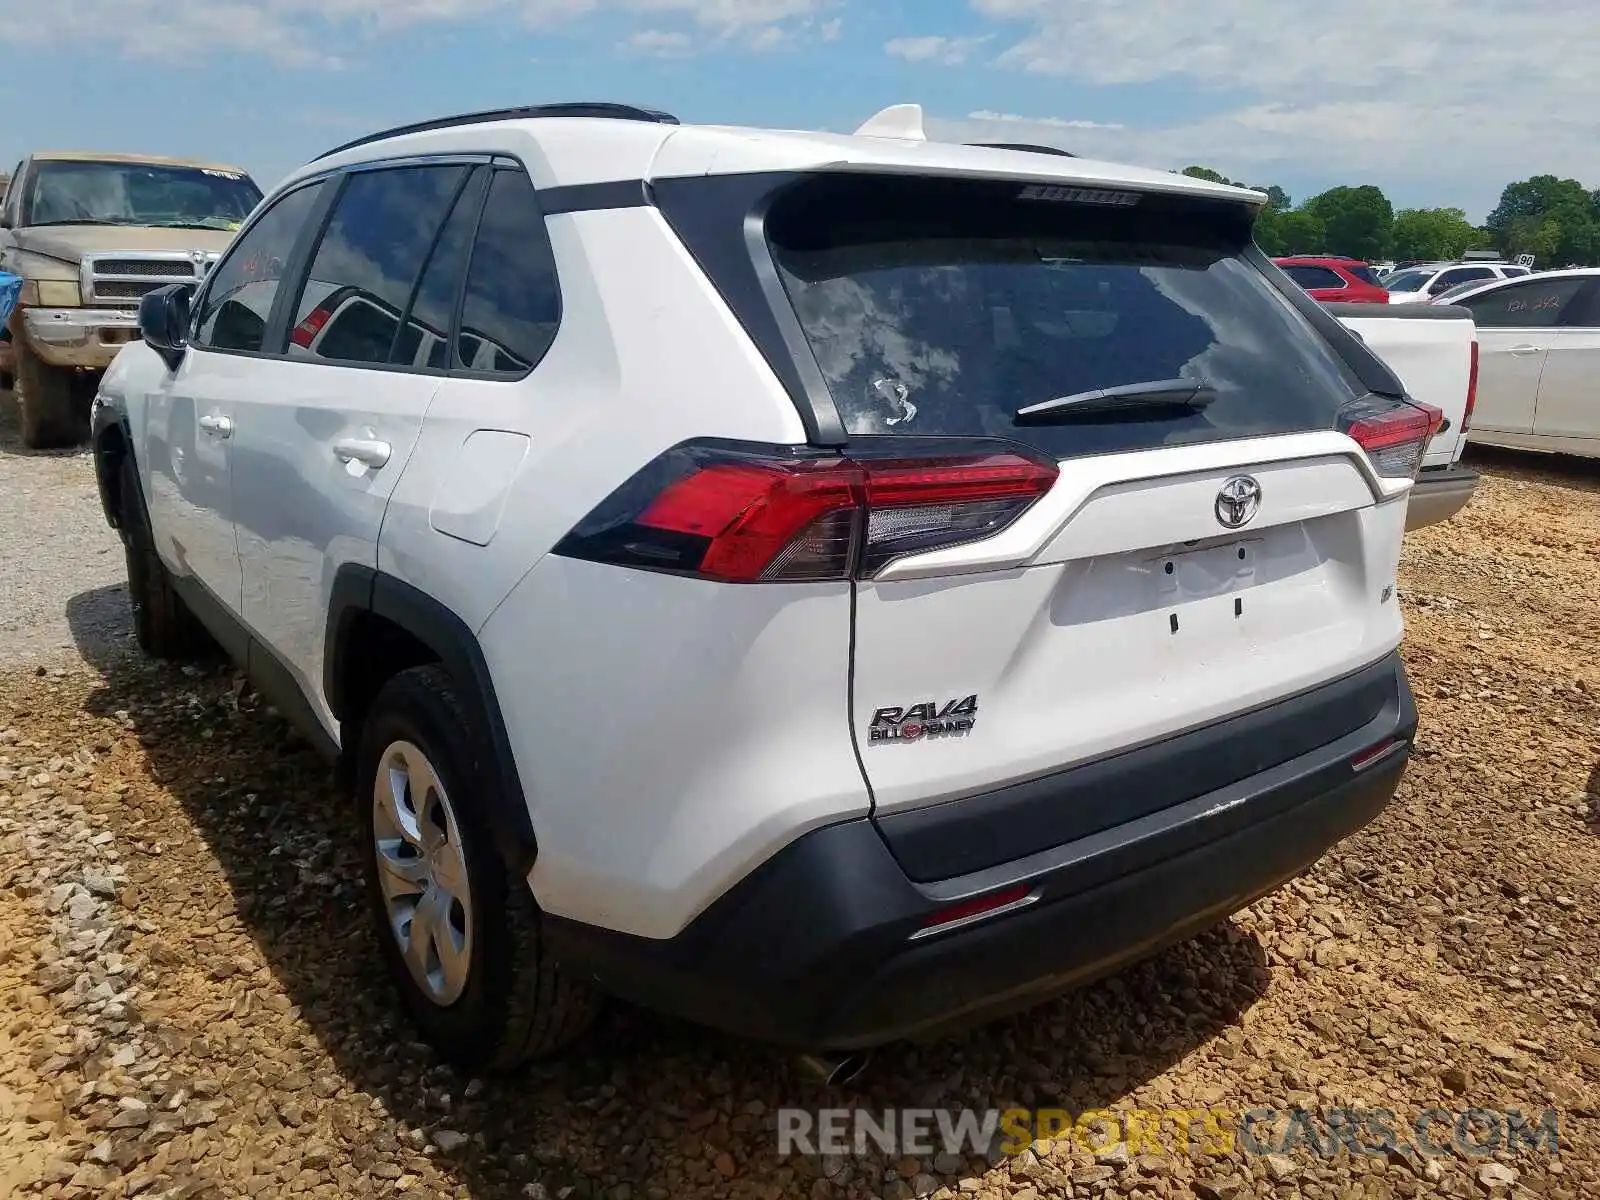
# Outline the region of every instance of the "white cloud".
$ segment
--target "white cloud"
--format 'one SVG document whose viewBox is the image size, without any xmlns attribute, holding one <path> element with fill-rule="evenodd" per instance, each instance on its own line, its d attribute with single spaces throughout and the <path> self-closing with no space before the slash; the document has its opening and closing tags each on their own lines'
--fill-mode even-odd
<svg viewBox="0 0 1600 1200">
<path fill-rule="evenodd" d="M 954 38 L 935 35 L 896 38 L 887 42 L 884 48 L 889 55 L 913 62 L 932 62 L 953 66 L 965 63 L 971 54 L 989 40 L 987 36 Z"/>
<path fill-rule="evenodd" d="M 1065 119 L 1053 117 L 1030 117 L 1014 114 L 982 110 L 969 114 L 968 120 L 976 122 L 1002 124 L 1022 124 L 1054 129 L 1088 130 L 1092 129 L 1109 130 L 1120 130 L 1127 127 L 1119 123 L 1103 123 L 1078 119 Z"/>
<path fill-rule="evenodd" d="M 101 39 L 104 29 L 117 29 L 116 50 L 128 57 L 181 61 L 216 52 L 244 54 L 292 67 L 337 67 L 365 38 L 412 26 L 512 18 L 531 29 L 547 29 L 602 10 L 682 20 L 688 30 L 647 28 L 627 39 L 626 46 L 641 53 L 673 53 L 728 44 L 759 50 L 777 45 L 813 26 L 819 16 L 838 7 L 842 0 L 68 0 L 40 5 L 31 0 L 0 0 L 0 43 L 67 47 Z M 838 36 L 836 17 L 824 23 L 820 37 Z"/>
<path fill-rule="evenodd" d="M 692 48 L 692 40 L 688 34 L 678 31 L 666 31 L 650 29 L 635 32 L 623 44 L 623 48 L 632 53 L 656 57 L 678 57 L 687 54 Z"/>
<path fill-rule="evenodd" d="M 1199 114 L 1135 127 L 1109 139 L 1085 130 L 1073 149 L 1165 165 L 1205 162 L 1234 177 L 1269 179 L 1274 168 L 1371 182 L 1412 181 L 1445 199 L 1464 188 L 1480 198 L 1512 179 L 1547 170 L 1600 184 L 1600 71 L 1600 13 L 1593 0 L 1546 0 L 1535 6 L 1492 0 L 1181 0 L 968 0 L 973 11 L 992 20 L 1000 45 L 994 66 L 1092 86 L 1153 85 L 1171 109 Z"/>
</svg>

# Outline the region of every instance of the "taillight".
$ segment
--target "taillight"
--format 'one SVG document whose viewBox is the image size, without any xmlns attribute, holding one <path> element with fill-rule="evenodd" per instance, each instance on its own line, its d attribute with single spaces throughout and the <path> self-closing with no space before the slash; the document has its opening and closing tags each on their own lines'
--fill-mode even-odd
<svg viewBox="0 0 1600 1200">
<path fill-rule="evenodd" d="M 330 311 L 319 307 L 306 316 L 292 331 L 291 342 L 303 348 L 310 348 L 315 338 L 332 315 Z"/>
<path fill-rule="evenodd" d="M 1459 432 L 1464 436 L 1469 429 L 1475 406 L 1479 371 L 1479 344 L 1475 337 L 1471 344 L 1470 365 L 1466 404 Z"/>
<path fill-rule="evenodd" d="M 982 540 L 1000 532 L 1050 489 L 1058 474 L 1055 462 L 1007 451 L 908 457 L 817 457 L 775 448 L 769 451 L 690 444 L 667 452 L 622 486 L 560 542 L 556 554 L 741 583 L 869 578 L 900 557 Z"/>
<path fill-rule="evenodd" d="M 1368 395 L 1345 406 L 1340 413 L 1340 429 L 1363 447 L 1377 474 L 1391 478 L 1415 478 L 1422 464 L 1427 444 L 1443 423 L 1444 415 L 1438 408 L 1412 400 L 1406 401 L 1373 395 Z"/>
</svg>

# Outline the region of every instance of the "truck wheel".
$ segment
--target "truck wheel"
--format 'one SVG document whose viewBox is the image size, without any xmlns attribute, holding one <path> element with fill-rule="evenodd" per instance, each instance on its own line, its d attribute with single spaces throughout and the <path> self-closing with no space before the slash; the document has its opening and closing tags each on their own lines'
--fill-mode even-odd
<svg viewBox="0 0 1600 1200">
<path fill-rule="evenodd" d="M 119 506 L 122 520 L 129 593 L 136 638 L 141 650 L 152 657 L 173 660 L 188 660 L 204 657 L 211 647 L 210 637 L 172 586 L 170 575 L 155 550 L 148 517 L 132 459 L 125 454 L 119 468 Z"/>
<path fill-rule="evenodd" d="M 540 916 L 525 881 L 508 871 L 482 815 L 494 784 L 483 768 L 488 759 L 487 739 L 449 674 L 437 665 L 401 671 L 381 689 L 361 730 L 355 779 L 368 891 L 384 957 L 411 1018 L 436 1051 L 463 1070 L 507 1071 L 530 1059 L 554 1053 L 582 1036 L 592 1024 L 600 1003 L 596 994 L 564 973 L 549 956 L 540 934 Z"/>
<path fill-rule="evenodd" d="M 81 433 L 73 404 L 73 373 L 44 363 L 26 342 L 17 342 L 15 349 L 15 395 L 20 408 L 23 445 L 29 449 L 46 449 L 76 445 Z"/>
</svg>

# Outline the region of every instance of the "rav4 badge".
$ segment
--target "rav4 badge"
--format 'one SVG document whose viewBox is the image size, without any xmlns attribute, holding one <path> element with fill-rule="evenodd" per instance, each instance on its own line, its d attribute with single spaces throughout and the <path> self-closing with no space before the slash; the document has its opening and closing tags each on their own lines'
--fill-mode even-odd
<svg viewBox="0 0 1600 1200">
<path fill-rule="evenodd" d="M 874 745 L 895 742 L 913 742 L 940 738 L 965 736 L 975 725 L 979 698 L 974 695 L 958 700 L 953 699 L 941 704 L 926 702 L 915 704 L 908 708 L 898 707 L 879 708 L 874 714 L 869 731 L 869 742 Z"/>
</svg>

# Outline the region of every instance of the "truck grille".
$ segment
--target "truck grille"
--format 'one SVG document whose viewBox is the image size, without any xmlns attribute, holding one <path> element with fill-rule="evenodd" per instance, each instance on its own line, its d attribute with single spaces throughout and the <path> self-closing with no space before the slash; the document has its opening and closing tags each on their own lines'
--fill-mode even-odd
<svg viewBox="0 0 1600 1200">
<path fill-rule="evenodd" d="M 147 293 L 170 283 L 200 282 L 219 256 L 214 252 L 150 251 L 146 252 L 115 252 L 108 254 L 86 256 L 81 265 L 82 287 L 85 303 L 90 305 L 133 306 Z"/>
<path fill-rule="evenodd" d="M 192 276 L 192 266 L 188 260 L 150 261 L 135 259 L 97 259 L 96 270 L 104 275 L 124 275 L 146 277 L 158 277 L 166 279 L 183 279 Z"/>
</svg>

